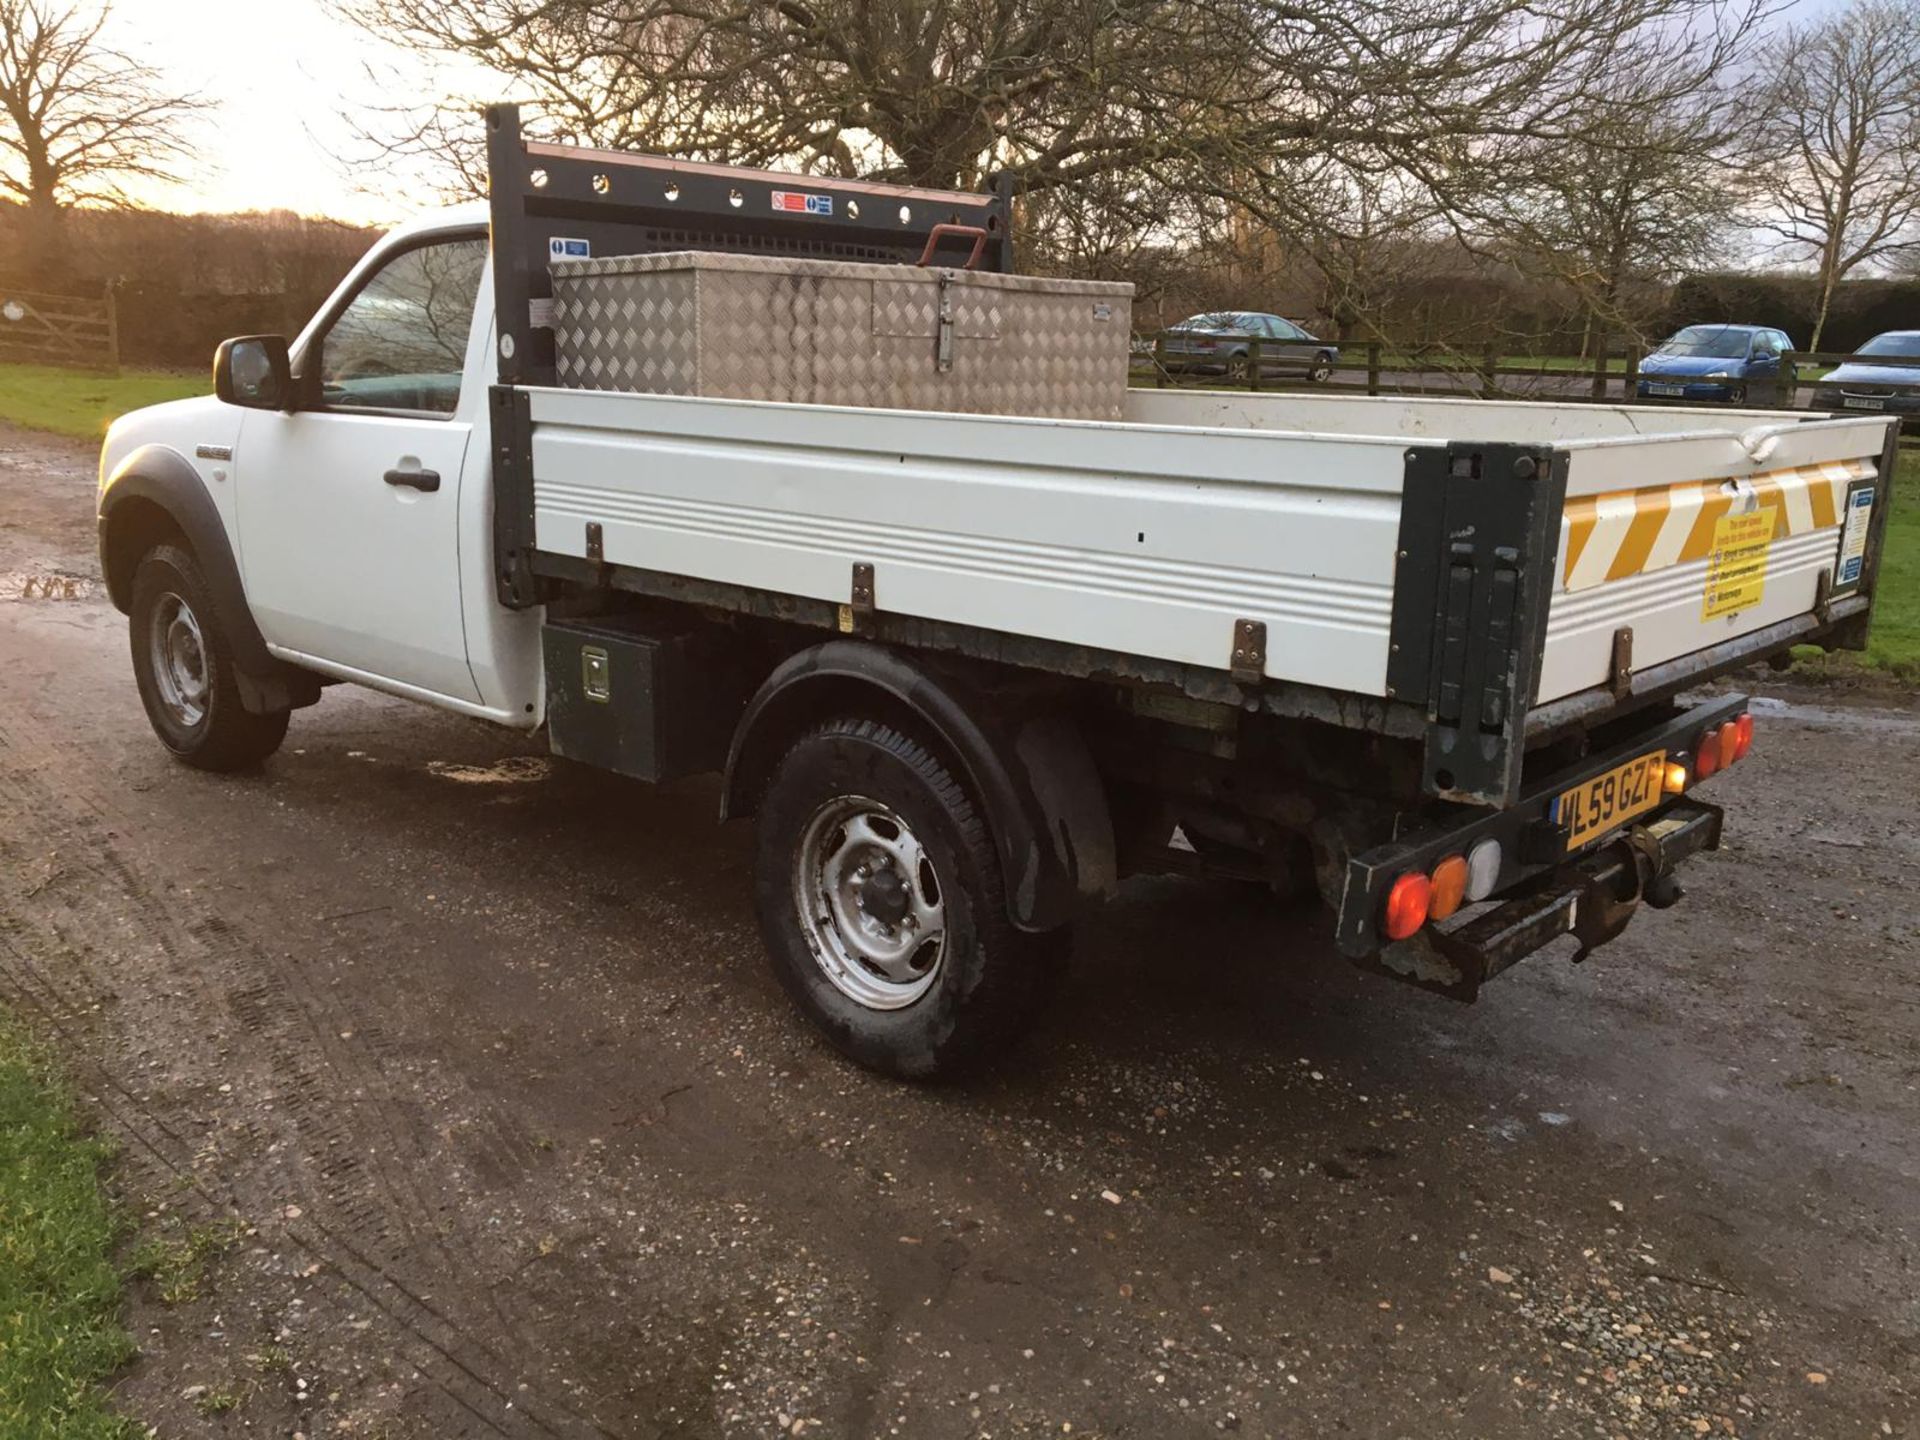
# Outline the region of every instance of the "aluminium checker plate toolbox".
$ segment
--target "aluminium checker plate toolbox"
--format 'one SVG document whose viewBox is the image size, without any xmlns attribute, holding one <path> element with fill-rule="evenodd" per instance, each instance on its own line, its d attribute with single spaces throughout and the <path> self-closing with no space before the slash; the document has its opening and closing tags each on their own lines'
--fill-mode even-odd
<svg viewBox="0 0 1920 1440">
<path fill-rule="evenodd" d="M 1103 420 L 1121 419 L 1127 387 L 1132 285 L 1006 275 L 980 271 L 713 252 L 685 251 L 552 261 L 556 376 L 562 387 L 816 404 Z"/>
</svg>

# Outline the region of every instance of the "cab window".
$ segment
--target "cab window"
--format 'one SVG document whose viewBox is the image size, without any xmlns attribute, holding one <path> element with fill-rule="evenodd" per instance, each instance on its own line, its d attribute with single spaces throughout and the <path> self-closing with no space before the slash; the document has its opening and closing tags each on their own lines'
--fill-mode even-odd
<svg viewBox="0 0 1920 1440">
<path fill-rule="evenodd" d="M 319 370 L 322 404 L 328 410 L 399 411 L 451 416 L 457 406 L 474 309 L 487 252 L 486 240 L 476 237 L 420 245 L 394 256 L 364 283 L 320 339 Z"/>
</svg>

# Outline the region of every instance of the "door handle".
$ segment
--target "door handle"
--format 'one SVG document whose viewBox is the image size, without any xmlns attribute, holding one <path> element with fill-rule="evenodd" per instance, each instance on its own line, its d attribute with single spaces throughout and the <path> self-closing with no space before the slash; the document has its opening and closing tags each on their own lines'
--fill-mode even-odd
<svg viewBox="0 0 1920 1440">
<path fill-rule="evenodd" d="M 422 492 L 436 492 L 440 487 L 440 476 L 437 471 L 422 469 L 405 470 L 396 468 L 386 471 L 384 477 L 386 483 L 391 486 L 412 488 Z"/>
</svg>

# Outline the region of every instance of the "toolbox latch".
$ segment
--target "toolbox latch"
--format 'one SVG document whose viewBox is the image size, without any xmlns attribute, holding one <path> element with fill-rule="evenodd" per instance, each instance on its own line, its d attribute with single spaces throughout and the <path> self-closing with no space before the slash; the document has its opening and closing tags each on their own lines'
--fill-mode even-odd
<svg viewBox="0 0 1920 1440">
<path fill-rule="evenodd" d="M 953 367 L 954 324 L 951 273 L 943 270 L 938 274 L 938 318 L 936 348 L 936 368 L 941 373 L 950 373 Z"/>
</svg>

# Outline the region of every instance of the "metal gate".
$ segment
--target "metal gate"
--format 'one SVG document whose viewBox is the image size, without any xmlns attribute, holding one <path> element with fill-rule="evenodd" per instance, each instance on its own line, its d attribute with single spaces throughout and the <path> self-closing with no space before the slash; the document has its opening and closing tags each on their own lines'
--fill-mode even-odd
<svg viewBox="0 0 1920 1440">
<path fill-rule="evenodd" d="M 100 297 L 85 297 L 0 289 L 0 360 L 118 369 L 119 360 L 116 310 L 113 287 L 109 285 Z"/>
</svg>

